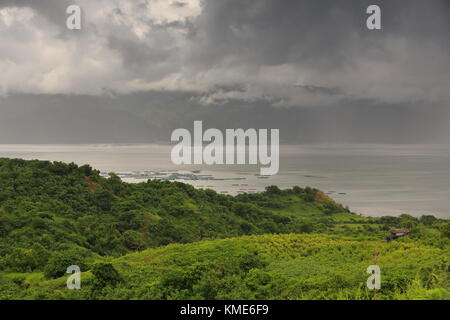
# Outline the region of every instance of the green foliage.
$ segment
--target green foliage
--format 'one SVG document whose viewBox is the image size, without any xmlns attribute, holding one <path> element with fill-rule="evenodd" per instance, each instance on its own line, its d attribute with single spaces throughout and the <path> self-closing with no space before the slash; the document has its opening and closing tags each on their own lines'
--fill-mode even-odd
<svg viewBox="0 0 450 320">
<path fill-rule="evenodd" d="M 88 267 L 84 262 L 86 253 L 81 250 L 69 250 L 71 251 L 57 252 L 53 253 L 48 260 L 47 264 L 45 265 L 44 272 L 45 277 L 50 278 L 57 278 L 63 276 L 66 272 L 68 267 L 72 265 L 77 265 L 83 271 L 87 271 Z"/>
<path fill-rule="evenodd" d="M 448 299 L 450 294 L 449 279 L 450 257 L 447 249 L 438 249 L 412 242 L 385 242 L 352 240 L 336 236 L 290 234 L 292 235 L 264 235 L 205 241 L 191 244 L 177 244 L 127 255 L 92 266 L 93 281 L 84 281 L 81 291 L 73 293 L 49 282 L 42 284 L 46 290 L 40 293 L 50 297 L 82 299 L 86 293 L 90 299 L 292 299 L 372 299 L 372 293 L 366 287 L 367 267 L 373 263 L 373 251 L 379 251 L 378 262 L 382 275 L 381 289 L 377 293 L 377 299 Z"/>
<path fill-rule="evenodd" d="M 377 296 L 382 299 L 449 299 L 449 271 L 450 221 L 429 216 L 416 218 L 406 214 L 396 217 L 369 218 L 354 214 L 317 189 L 296 187 L 282 190 L 275 186 L 266 187 L 266 192 L 233 196 L 218 194 L 211 190 L 200 190 L 183 183 L 154 180 L 135 184 L 124 183 L 115 173 L 106 178 L 90 167 L 55 162 L 0 159 L 0 299 L 303 299 L 371 299 L 371 294 L 365 287 L 367 265 L 373 264 L 373 250 L 380 251 L 379 263 L 383 274 L 383 285 Z M 70 265 L 78 265 L 83 272 L 82 290 L 64 290 L 66 271 Z M 391 228 L 409 228 L 411 235 L 387 243 L 383 241 Z M 96 261 L 89 272 L 87 266 Z"/>
<path fill-rule="evenodd" d="M 93 286 L 96 288 L 103 288 L 107 286 L 114 286 L 119 283 L 123 281 L 122 277 L 120 275 L 111 263 L 98 263 L 93 265 L 92 269 L 92 273 L 94 276 Z"/>
<path fill-rule="evenodd" d="M 144 241 L 143 241 L 141 233 L 138 232 L 134 230 L 128 230 L 123 233 L 124 243 L 124 244 L 127 249 L 134 250 L 138 250 L 143 247 L 144 247 Z"/>
<path fill-rule="evenodd" d="M 202 240 L 251 234 L 303 232 L 314 232 L 315 219 L 306 214 L 310 212 L 330 215 L 346 211 L 330 199 L 318 198 L 318 189 L 296 187 L 291 190 L 281 190 L 275 186 L 268 187 L 266 192 L 252 195 L 248 194 L 235 197 L 218 194 L 211 190 L 198 190 L 189 185 L 155 180 L 144 183 L 130 184 L 122 182 L 118 176 L 112 173 L 109 178 L 100 177 L 99 172 L 86 165 L 79 167 L 74 164 L 65 164 L 60 162 L 28 161 L 17 159 L 0 159 L 0 257 L 0 268 L 21 272 L 42 271 L 50 253 L 67 250 L 75 247 L 84 248 L 94 255 L 117 256 L 138 250 L 174 243 L 184 243 Z M 283 210 L 289 210 L 292 214 L 286 215 Z M 39 244 L 40 250 L 32 249 Z M 299 205 L 291 211 L 293 204 Z"/>
<path fill-rule="evenodd" d="M 273 185 L 269 186 L 268 185 L 265 189 L 266 194 L 271 195 L 278 195 L 282 194 L 282 192 L 277 186 Z"/>
<path fill-rule="evenodd" d="M 22 272 L 30 272 L 39 268 L 47 263 L 48 258 L 50 254 L 44 247 L 39 244 L 35 244 L 29 249 L 19 248 L 15 248 L 11 249 L 7 255 L 0 259 L 0 265 L 2 269 L 11 270 Z"/>
</svg>

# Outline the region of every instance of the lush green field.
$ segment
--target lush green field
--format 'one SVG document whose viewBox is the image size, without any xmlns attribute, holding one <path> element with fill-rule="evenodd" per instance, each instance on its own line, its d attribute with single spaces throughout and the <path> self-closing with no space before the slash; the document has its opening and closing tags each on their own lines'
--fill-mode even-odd
<svg viewBox="0 0 450 320">
<path fill-rule="evenodd" d="M 405 214 L 399 217 L 369 218 L 354 214 L 316 189 L 295 187 L 284 191 L 272 186 L 262 193 L 235 196 L 221 195 L 211 190 L 198 190 L 187 184 L 157 181 L 135 184 L 123 183 L 115 174 L 107 179 L 99 176 L 99 172 L 87 166 L 39 161 L 0 159 L 0 298 L 5 299 L 374 299 L 450 299 L 450 221 L 427 216 L 418 219 Z M 377 264 L 381 269 L 381 288 L 375 295 L 366 288 L 367 266 L 374 264 L 374 252 L 378 252 Z M 74 264 L 83 270 L 81 291 L 66 289 L 66 267 Z M 390 228 L 411 228 L 412 235 L 389 242 L 384 241 Z"/>
</svg>

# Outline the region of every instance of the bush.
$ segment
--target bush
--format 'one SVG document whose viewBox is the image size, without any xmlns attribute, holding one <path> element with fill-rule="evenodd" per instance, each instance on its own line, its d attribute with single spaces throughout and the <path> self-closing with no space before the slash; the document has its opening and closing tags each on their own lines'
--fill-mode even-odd
<svg viewBox="0 0 450 320">
<path fill-rule="evenodd" d="M 69 251 L 61 252 L 57 252 L 52 255 L 49 259 L 44 269 L 44 276 L 47 278 L 57 278 L 62 276 L 66 274 L 67 268 L 72 265 L 78 265 L 82 271 L 87 271 L 88 267 L 84 262 L 84 257 L 83 253 L 78 250 L 71 250 Z"/>
<path fill-rule="evenodd" d="M 142 236 L 139 232 L 132 230 L 127 230 L 123 235 L 125 247 L 131 250 L 138 250 L 144 246 L 144 241 L 142 240 Z"/>
<path fill-rule="evenodd" d="M 122 277 L 120 275 L 111 263 L 98 263 L 92 266 L 92 272 L 95 278 L 94 283 L 94 287 L 98 288 L 102 288 L 110 285 L 114 286 L 119 283 L 123 281 Z"/>
<path fill-rule="evenodd" d="M 265 189 L 266 193 L 269 195 L 280 195 L 282 193 L 280 189 L 278 189 L 280 188 L 274 185 L 270 185 L 272 186 L 267 186 Z"/>
</svg>

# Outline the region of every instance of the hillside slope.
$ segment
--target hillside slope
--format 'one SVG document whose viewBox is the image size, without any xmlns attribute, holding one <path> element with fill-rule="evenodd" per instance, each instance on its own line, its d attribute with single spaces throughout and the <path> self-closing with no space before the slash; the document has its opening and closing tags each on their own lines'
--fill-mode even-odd
<svg viewBox="0 0 450 320">
<path fill-rule="evenodd" d="M 318 190 L 307 187 L 282 190 L 271 185 L 262 193 L 233 196 L 217 194 L 214 190 L 199 190 L 187 184 L 154 180 L 136 184 L 124 183 L 115 174 L 106 179 L 89 166 L 33 160 L 0 159 L 0 298 L 15 299 L 27 298 L 140 299 L 304 299 L 371 298 L 365 287 L 366 268 L 373 263 L 373 252 L 378 249 L 385 285 L 377 296 L 381 298 L 448 298 L 450 242 L 450 221 L 428 216 L 416 218 L 406 214 L 396 217 L 371 218 L 354 214 Z M 69 265 L 79 265 L 83 273 L 83 289 L 79 291 L 64 290 L 66 270 Z M 411 236 L 388 243 L 384 241 L 389 229 L 398 227 L 411 229 Z"/>
<path fill-rule="evenodd" d="M 373 241 L 357 241 L 334 236 L 289 234 L 291 235 L 278 235 L 247 236 L 236 238 L 206 241 L 189 244 L 176 244 L 124 256 L 120 258 L 105 260 L 94 265 L 93 272 L 82 273 L 82 290 L 67 290 L 65 277 L 55 280 L 45 280 L 41 274 L 29 274 L 24 277 L 21 284 L 26 290 L 15 289 L 23 298 L 80 299 L 370 299 L 374 297 L 366 287 L 367 267 L 373 264 L 373 252 L 379 252 L 377 265 L 381 268 L 381 288 L 376 295 L 376 299 L 450 299 L 450 288 L 449 275 L 450 257 L 448 249 L 440 249 L 409 242 L 399 241 L 392 243 Z"/>
<path fill-rule="evenodd" d="M 329 198 L 322 198 L 317 190 L 309 188 L 282 191 L 275 187 L 268 188 L 266 193 L 236 197 L 218 194 L 212 190 L 198 190 L 188 184 L 155 180 L 136 184 L 124 183 L 113 173 L 109 179 L 102 177 L 88 165 L 80 166 L 55 162 L 0 159 L 0 268 L 20 272 L 42 270 L 53 252 L 68 252 L 75 256 L 118 256 L 137 250 L 174 243 L 185 243 L 208 239 L 232 237 L 254 234 L 322 231 L 328 228 L 325 216 L 340 212 L 350 218 L 355 216 Z M 295 206 L 289 216 L 281 210 Z"/>
</svg>

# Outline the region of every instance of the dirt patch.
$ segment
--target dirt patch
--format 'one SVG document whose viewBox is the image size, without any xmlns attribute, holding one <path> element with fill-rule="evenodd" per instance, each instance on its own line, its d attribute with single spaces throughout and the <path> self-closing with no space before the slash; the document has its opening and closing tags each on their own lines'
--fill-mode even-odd
<svg viewBox="0 0 450 320">
<path fill-rule="evenodd" d="M 100 187 L 100 184 L 90 177 L 85 176 L 84 179 L 88 186 L 89 191 L 94 192 Z"/>
<path fill-rule="evenodd" d="M 165 254 L 163 253 L 156 253 L 156 254 L 149 256 L 146 257 L 139 260 L 140 261 L 149 263 L 153 261 L 159 257 Z"/>
</svg>

